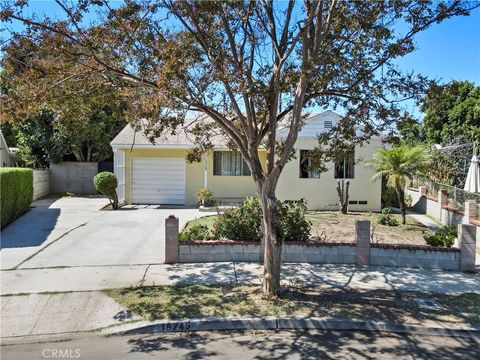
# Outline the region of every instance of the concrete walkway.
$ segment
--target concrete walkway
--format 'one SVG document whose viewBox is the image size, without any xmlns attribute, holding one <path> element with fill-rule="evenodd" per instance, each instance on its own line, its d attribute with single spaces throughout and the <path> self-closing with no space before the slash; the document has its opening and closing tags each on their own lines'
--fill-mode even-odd
<svg viewBox="0 0 480 360">
<path fill-rule="evenodd" d="M 163 264 L 123 266 L 101 266 L 10 270 L 1 272 L 1 291 L 2 295 L 13 294 L 76 291 L 90 291 L 143 285 L 184 284 L 202 283 L 207 284 L 260 283 L 263 269 L 260 263 L 240 263 L 224 262 L 222 263 L 200 263 L 167 265 Z M 480 292 L 480 275 L 455 272 L 403 268 L 375 267 L 356 267 L 352 265 L 291 263 L 282 265 L 282 281 L 286 284 L 358 289 L 391 289 L 407 291 L 427 291 L 445 293 Z"/>
</svg>

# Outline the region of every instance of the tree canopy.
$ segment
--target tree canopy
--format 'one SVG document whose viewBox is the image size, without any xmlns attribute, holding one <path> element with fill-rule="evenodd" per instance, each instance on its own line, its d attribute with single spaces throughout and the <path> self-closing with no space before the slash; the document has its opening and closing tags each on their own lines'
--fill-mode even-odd
<svg viewBox="0 0 480 360">
<path fill-rule="evenodd" d="M 420 101 L 421 111 L 425 113 L 423 121 L 423 132 L 426 140 L 435 143 L 442 144 L 463 143 L 467 142 L 480 141 L 480 87 L 468 81 L 453 81 L 446 84 L 432 84 L 429 88 L 425 96 Z"/>
</svg>

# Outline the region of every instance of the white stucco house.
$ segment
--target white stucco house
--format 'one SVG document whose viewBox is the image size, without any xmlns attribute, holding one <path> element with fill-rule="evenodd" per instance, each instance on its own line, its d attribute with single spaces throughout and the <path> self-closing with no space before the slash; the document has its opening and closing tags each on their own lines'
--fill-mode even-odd
<svg viewBox="0 0 480 360">
<path fill-rule="evenodd" d="M 248 167 L 239 153 L 228 149 L 226 139 L 219 139 L 214 143 L 215 149 L 205 156 L 202 162 L 189 164 L 186 160 L 186 153 L 194 144 L 184 135 L 167 135 L 157 139 L 153 145 L 140 131 L 135 134 L 132 126 L 128 125 L 110 142 L 114 152 L 114 170 L 119 182 L 118 191 L 120 201 L 129 204 L 158 204 L 195 206 L 195 193 L 201 188 L 206 188 L 211 191 L 216 199 L 224 200 L 239 199 L 255 195 L 257 190 Z M 339 162 L 328 164 L 328 171 L 319 174 L 308 170 L 308 161 L 305 155 L 319 143 L 317 139 L 319 134 L 330 129 L 342 118 L 331 110 L 307 118 L 301 130 L 295 145 L 296 158 L 290 161 L 284 169 L 279 180 L 276 193 L 279 200 L 297 200 L 303 198 L 307 201 L 308 208 L 314 210 L 338 209 L 337 180 L 348 179 L 350 182 L 350 209 L 354 211 L 379 211 L 381 207 L 381 180 L 372 181 L 373 170 L 364 165 L 364 160 L 371 158 L 376 148 L 383 146 L 381 137 L 373 137 L 369 142 L 355 148 L 355 153 Z M 265 149 L 258 148 L 260 159 L 265 163 Z M 278 137 L 286 136 L 286 131 L 279 130 Z"/>
</svg>

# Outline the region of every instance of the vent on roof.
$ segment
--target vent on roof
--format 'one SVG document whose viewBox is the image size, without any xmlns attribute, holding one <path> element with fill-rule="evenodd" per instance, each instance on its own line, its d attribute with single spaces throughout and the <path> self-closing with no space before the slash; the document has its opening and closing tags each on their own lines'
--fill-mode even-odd
<svg viewBox="0 0 480 360">
<path fill-rule="evenodd" d="M 327 129 L 331 129 L 333 125 L 332 121 L 330 120 L 325 120 L 324 123 L 324 128 Z"/>
</svg>

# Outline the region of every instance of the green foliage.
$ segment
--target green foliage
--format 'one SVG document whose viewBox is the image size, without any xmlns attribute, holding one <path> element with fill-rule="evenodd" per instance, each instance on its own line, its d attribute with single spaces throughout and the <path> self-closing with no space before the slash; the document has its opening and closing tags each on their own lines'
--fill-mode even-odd
<svg viewBox="0 0 480 360">
<path fill-rule="evenodd" d="M 195 195 L 196 200 L 199 205 L 209 206 L 213 205 L 213 193 L 208 190 L 204 188 L 200 188 Z"/>
<path fill-rule="evenodd" d="M 112 204 L 114 209 L 117 209 L 118 201 L 116 192 L 116 188 L 118 184 L 115 174 L 105 171 L 106 172 L 101 172 L 96 175 L 93 180 L 94 185 L 97 191 L 109 198 L 109 199 Z"/>
<path fill-rule="evenodd" d="M 59 163 L 68 152 L 69 142 L 68 137 L 61 133 L 58 128 L 58 124 L 55 118 L 54 111 L 46 110 L 40 112 L 34 116 L 18 123 L 13 124 L 13 131 L 15 132 L 20 156 L 26 164 L 35 168 L 40 167 L 48 167 L 49 162 Z"/>
<path fill-rule="evenodd" d="M 244 203 L 237 209 L 227 209 L 224 213 L 220 215 L 214 226 L 214 230 L 216 238 L 224 238 L 232 240 L 245 241 L 260 241 L 262 236 L 261 232 L 262 210 L 258 196 L 246 199 Z M 311 223 L 306 217 L 307 208 L 304 199 L 297 201 L 278 202 L 278 208 L 281 225 L 280 237 L 285 241 L 308 241 L 310 236 Z"/>
<path fill-rule="evenodd" d="M 388 208 L 383 208 L 380 215 L 378 217 L 378 223 L 387 226 L 391 227 L 398 226 L 399 222 L 391 215 L 391 210 Z"/>
<path fill-rule="evenodd" d="M 206 225 L 197 224 L 192 226 L 188 229 L 185 230 L 180 233 L 179 238 L 182 241 L 209 240 L 211 237 L 209 229 Z"/>
<path fill-rule="evenodd" d="M 31 169 L 19 168 L 0 168 L 0 177 L 1 226 L 2 228 L 14 220 L 21 215 L 27 210 L 33 199 L 33 172 Z"/>
<path fill-rule="evenodd" d="M 411 195 L 410 194 L 406 194 L 408 195 L 405 195 L 405 201 L 404 199 L 406 207 L 408 208 L 412 207 L 413 203 L 413 199 Z"/>
<path fill-rule="evenodd" d="M 431 246 L 438 247 L 452 247 L 455 239 L 457 235 L 457 228 L 454 224 L 450 226 L 443 226 L 437 231 L 432 235 L 425 235 L 424 238 L 427 244 Z"/>
<path fill-rule="evenodd" d="M 260 241 L 261 237 L 261 231 L 262 211 L 259 199 L 258 197 L 249 197 L 237 208 L 226 209 L 224 213 L 219 215 L 219 217 L 214 224 L 214 233 L 216 238 L 225 238 L 230 240 L 247 241 Z"/>
<path fill-rule="evenodd" d="M 366 165 L 374 168 L 375 173 L 372 178 L 374 180 L 382 177 L 386 178 L 386 187 L 394 189 L 397 195 L 402 215 L 402 223 L 406 225 L 406 217 L 405 212 L 406 206 L 404 190 L 408 179 L 412 179 L 414 175 L 425 173 L 431 162 L 431 153 L 429 149 L 423 146 L 411 146 L 404 144 L 388 149 L 379 149 L 374 155 L 372 159 L 366 162 Z"/>
<path fill-rule="evenodd" d="M 382 186 L 382 202 L 384 207 L 394 206 L 395 207 L 399 207 L 398 198 L 395 189 L 386 186 Z"/>
<path fill-rule="evenodd" d="M 423 132 L 427 141 L 441 144 L 450 143 L 454 138 L 456 142 L 465 142 L 480 141 L 480 87 L 468 81 L 453 81 L 444 85 L 432 84 L 428 90 L 425 96 L 421 101 L 421 109 L 425 114 L 423 122 Z"/>
<path fill-rule="evenodd" d="M 305 200 L 301 199 L 300 201 L 287 201 L 279 204 L 282 227 L 282 236 L 284 241 L 308 241 L 310 237 L 310 233 L 312 222 L 306 218 L 307 208 Z"/>
</svg>

